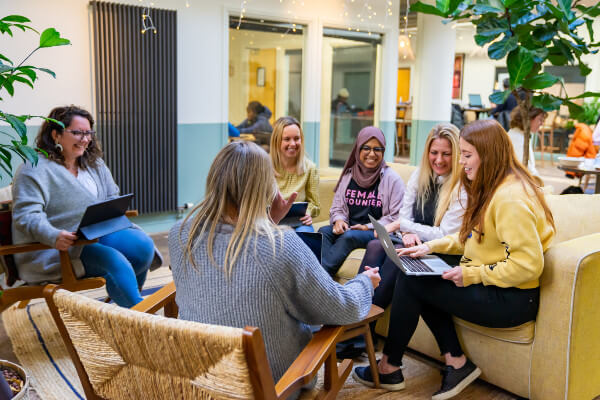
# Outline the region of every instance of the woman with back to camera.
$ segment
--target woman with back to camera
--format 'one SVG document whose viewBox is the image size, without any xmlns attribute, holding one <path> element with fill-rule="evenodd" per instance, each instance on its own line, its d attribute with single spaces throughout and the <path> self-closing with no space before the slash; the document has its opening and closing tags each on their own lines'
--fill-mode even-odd
<svg viewBox="0 0 600 400">
<path fill-rule="evenodd" d="M 77 239 L 75 232 L 86 209 L 91 204 L 119 196 L 119 190 L 103 160 L 99 143 L 93 130 L 94 120 L 88 112 L 75 106 L 53 108 L 48 117 L 61 122 L 64 127 L 51 120 L 44 121 L 36 140 L 37 147 L 45 151 L 48 156 L 40 155 L 37 166 L 26 163 L 20 166 L 15 175 L 13 187 L 13 238 L 15 243 L 40 242 L 60 250 L 69 250 L 76 276 L 99 276 L 105 278 L 108 294 L 119 306 L 130 307 L 142 300 L 140 292 L 151 264 L 160 265 L 160 255 L 156 253 L 152 239 L 139 229 L 129 228 L 101 237 L 97 243 L 81 246 L 72 246 Z M 59 252 L 55 250 L 42 250 L 14 255 L 20 278 L 31 284 L 61 280 Z"/>
<path fill-rule="evenodd" d="M 465 357 L 457 337 L 452 316 L 480 325 L 493 328 L 514 327 L 536 319 L 539 302 L 539 278 L 543 270 L 543 253 L 549 246 L 555 234 L 553 218 L 542 192 L 532 176 L 516 158 L 508 135 L 495 120 L 478 120 L 464 127 L 460 132 L 461 165 L 465 168 L 461 180 L 467 194 L 467 206 L 459 232 L 415 246 L 397 250 L 398 254 L 419 257 L 433 252 L 449 254 L 463 254 L 460 265 L 448 270 L 441 277 L 416 277 L 398 273 L 393 296 L 389 330 L 382 358 L 378 364 L 381 382 L 389 390 L 402 390 L 405 386 L 401 369 L 402 357 L 416 328 L 420 316 L 424 319 L 435 338 L 446 363 L 441 388 L 432 396 L 433 400 L 449 399 L 459 393 L 482 373 L 478 367 Z M 374 385 L 370 368 L 357 367 L 354 372 L 355 379 L 368 386 Z"/>
<path fill-rule="evenodd" d="M 311 219 L 318 216 L 320 212 L 320 205 L 318 188 L 319 184 L 319 177 L 316 165 L 305 156 L 304 136 L 299 122 L 294 118 L 289 116 L 280 118 L 275 123 L 271 138 L 270 155 L 278 187 L 284 199 L 288 199 L 292 193 L 297 193 L 296 202 L 308 202 L 306 215 L 300 219 L 302 223 L 295 231 L 314 232 Z"/>
<path fill-rule="evenodd" d="M 359 133 L 334 190 L 335 194 L 330 211 L 330 225 L 320 228 L 319 232 L 323 234 L 323 252 L 322 265 L 331 276 L 335 275 L 348 255 L 355 249 L 364 247 L 375 238 L 372 224 L 369 219 L 369 214 L 385 226 L 397 219 L 405 189 L 402 179 L 383 160 L 385 149 L 385 138 L 380 128 L 369 126 L 362 129 Z"/>
<path fill-rule="evenodd" d="M 274 224 L 285 215 L 296 195 L 285 201 L 278 192 L 269 156 L 254 143 L 241 141 L 228 144 L 217 155 L 208 173 L 205 198 L 186 219 L 174 225 L 169 234 L 169 248 L 180 318 L 205 323 L 237 327 L 258 326 L 263 333 L 268 359 L 276 382 L 312 337 L 310 325 L 355 323 L 364 318 L 370 310 L 372 293 L 379 280 L 378 270 L 368 270 L 343 286 L 333 281 L 320 266 L 315 256 L 293 230 Z"/>
<path fill-rule="evenodd" d="M 518 105 L 512 111 L 510 115 L 510 129 L 507 133 L 512 143 L 515 152 L 516 158 L 519 162 L 523 162 L 524 129 L 524 125 L 521 113 L 521 109 Z M 529 113 L 530 123 L 530 129 L 531 135 L 534 135 L 542 126 L 548 114 L 540 108 L 532 107 Z M 541 179 L 535 165 L 535 159 L 531 140 L 528 147 L 529 149 L 529 155 L 527 168 L 531 174 L 541 180 Z"/>
</svg>

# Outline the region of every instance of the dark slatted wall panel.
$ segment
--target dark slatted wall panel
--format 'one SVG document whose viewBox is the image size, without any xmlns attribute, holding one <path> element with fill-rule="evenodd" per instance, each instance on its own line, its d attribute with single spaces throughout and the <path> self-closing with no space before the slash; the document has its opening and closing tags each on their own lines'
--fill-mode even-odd
<svg viewBox="0 0 600 400">
<path fill-rule="evenodd" d="M 122 193 L 134 193 L 133 207 L 144 213 L 171 211 L 177 208 L 177 136 L 176 15 L 175 11 L 92 1 L 94 52 L 97 126 L 104 152 L 104 157 Z M 151 30 L 141 34 L 143 10 L 148 11 L 157 30 L 156 34 Z"/>
</svg>

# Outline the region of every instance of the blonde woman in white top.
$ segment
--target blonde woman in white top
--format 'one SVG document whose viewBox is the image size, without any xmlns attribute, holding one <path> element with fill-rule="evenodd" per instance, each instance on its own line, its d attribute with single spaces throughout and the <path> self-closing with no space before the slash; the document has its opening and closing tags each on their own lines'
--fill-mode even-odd
<svg viewBox="0 0 600 400">
<path fill-rule="evenodd" d="M 395 232 L 392 236 L 400 247 L 409 247 L 459 231 L 466 202 L 466 194 L 460 185 L 461 169 L 459 165 L 460 152 L 459 147 L 459 130 L 452 123 L 437 124 L 429 133 L 419 168 L 412 174 L 407 186 L 398 220 L 386 225 L 387 232 Z M 382 280 L 374 295 L 373 303 L 384 308 L 390 303 L 398 269 L 392 261 L 388 260 L 378 239 L 369 243 L 359 271 L 364 271 L 365 266 L 379 267 Z M 451 265 L 458 265 L 461 256 L 441 256 Z"/>
</svg>

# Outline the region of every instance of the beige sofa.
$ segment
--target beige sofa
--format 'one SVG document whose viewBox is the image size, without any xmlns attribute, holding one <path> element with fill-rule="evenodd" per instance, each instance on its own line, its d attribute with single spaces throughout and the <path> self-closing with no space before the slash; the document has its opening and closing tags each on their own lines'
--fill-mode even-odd
<svg viewBox="0 0 600 400">
<path fill-rule="evenodd" d="M 483 371 L 481 378 L 518 395 L 533 399 L 592 399 L 600 394 L 600 195 L 547 195 L 547 200 L 555 219 L 557 234 L 552 245 L 545 255 L 545 266 L 541 281 L 541 298 L 537 321 L 508 329 L 493 329 L 483 327 L 455 318 L 457 332 L 466 353 Z M 422 320 L 409 345 L 414 350 L 441 360 L 439 350 L 431 333 Z M 314 219 L 318 226 L 328 223 L 328 212 L 333 196 L 333 190 L 337 177 L 321 177 L 320 190 L 322 215 Z M 349 256 L 338 273 L 338 279 L 342 282 L 352 278 L 357 272 L 364 250 L 355 250 Z M 406 183 L 415 167 L 398 164 L 390 164 Z M 377 325 L 377 332 L 386 336 L 389 316 L 388 309 L 386 315 Z"/>
</svg>

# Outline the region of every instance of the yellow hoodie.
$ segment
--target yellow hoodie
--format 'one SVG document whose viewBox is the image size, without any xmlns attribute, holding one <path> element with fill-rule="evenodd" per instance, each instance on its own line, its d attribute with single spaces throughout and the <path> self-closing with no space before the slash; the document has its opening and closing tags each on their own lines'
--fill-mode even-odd
<svg viewBox="0 0 600 400">
<path fill-rule="evenodd" d="M 427 242 L 433 252 L 447 254 L 463 254 L 460 264 L 462 268 L 464 286 L 481 283 L 501 287 L 515 287 L 523 289 L 539 287 L 539 278 L 543 270 L 544 263 L 543 254 L 549 246 L 555 233 L 535 195 L 528 188 L 527 192 L 521 182 L 513 176 L 509 176 L 496 191 L 486 211 L 484 221 L 484 230 L 481 243 L 477 242 L 477 234 L 472 231 L 463 246 L 460 242 L 458 233 Z"/>
</svg>

